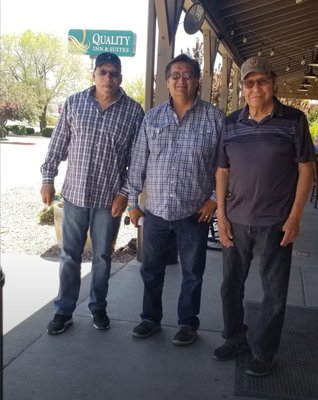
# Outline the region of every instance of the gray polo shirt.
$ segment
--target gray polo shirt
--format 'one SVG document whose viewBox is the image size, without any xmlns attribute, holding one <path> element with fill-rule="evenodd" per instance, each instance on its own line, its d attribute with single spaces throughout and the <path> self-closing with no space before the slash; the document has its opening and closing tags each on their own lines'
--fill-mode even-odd
<svg viewBox="0 0 318 400">
<path fill-rule="evenodd" d="M 286 221 L 294 201 L 298 176 L 298 163 L 314 161 L 315 157 L 314 149 L 310 135 L 307 120 L 303 112 L 297 109 L 283 105 L 275 97 L 275 106 L 273 112 L 261 121 L 257 122 L 249 118 L 248 106 L 231 114 L 225 121 L 218 146 L 217 166 L 224 168 L 230 168 L 229 181 L 229 195 L 227 201 L 227 216 L 233 222 L 245 225 L 260 226 L 269 226 Z"/>
</svg>

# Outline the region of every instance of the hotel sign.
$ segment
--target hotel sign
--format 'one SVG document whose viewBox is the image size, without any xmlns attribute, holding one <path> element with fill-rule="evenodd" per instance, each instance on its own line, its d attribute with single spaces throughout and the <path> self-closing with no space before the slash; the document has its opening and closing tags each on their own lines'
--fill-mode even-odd
<svg viewBox="0 0 318 400">
<path fill-rule="evenodd" d="M 136 35 L 130 31 L 117 31 L 95 30 L 81 30 L 71 29 L 68 34 L 69 46 L 71 52 L 80 52 L 92 56 L 96 56 L 101 53 L 106 52 L 110 52 L 118 55 L 119 56 L 125 56 L 132 57 L 135 55 L 136 47 Z"/>
</svg>

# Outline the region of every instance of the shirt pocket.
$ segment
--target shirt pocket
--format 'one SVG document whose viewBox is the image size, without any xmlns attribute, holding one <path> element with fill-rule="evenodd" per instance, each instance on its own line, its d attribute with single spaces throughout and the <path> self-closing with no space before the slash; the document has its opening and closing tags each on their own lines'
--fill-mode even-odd
<svg viewBox="0 0 318 400">
<path fill-rule="evenodd" d="M 148 144 L 150 152 L 151 153 L 157 154 L 168 151 L 172 146 L 172 133 L 169 125 L 164 125 L 166 126 L 149 126 L 148 133 Z"/>
<path fill-rule="evenodd" d="M 116 122 L 111 128 L 111 129 L 108 134 L 113 148 L 118 152 L 124 152 L 128 151 L 131 144 L 132 140 L 131 130 L 129 124 L 128 126 L 120 123 L 121 122 Z"/>
<path fill-rule="evenodd" d="M 193 143 L 193 151 L 196 155 L 201 156 L 205 158 L 211 158 L 214 151 L 214 150 L 216 142 L 216 136 L 213 131 L 212 129 L 204 131 L 202 130 L 194 132 L 192 143 Z"/>
</svg>

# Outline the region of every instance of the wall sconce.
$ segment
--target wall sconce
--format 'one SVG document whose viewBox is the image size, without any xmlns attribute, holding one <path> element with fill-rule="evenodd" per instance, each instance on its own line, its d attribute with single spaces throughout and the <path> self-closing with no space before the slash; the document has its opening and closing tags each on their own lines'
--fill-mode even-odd
<svg viewBox="0 0 318 400">
<path fill-rule="evenodd" d="M 275 53 L 274 48 L 275 47 L 272 47 L 270 52 L 270 56 L 274 56 Z"/>
<path fill-rule="evenodd" d="M 247 43 L 247 39 L 245 35 L 244 34 L 242 41 L 243 44 L 246 44 Z"/>
<path fill-rule="evenodd" d="M 303 56 L 300 62 L 300 63 L 303 67 L 306 63 L 305 56 Z"/>
</svg>

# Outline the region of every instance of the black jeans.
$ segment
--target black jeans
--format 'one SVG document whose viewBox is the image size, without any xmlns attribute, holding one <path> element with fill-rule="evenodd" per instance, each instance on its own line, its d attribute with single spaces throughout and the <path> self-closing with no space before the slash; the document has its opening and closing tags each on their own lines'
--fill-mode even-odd
<svg viewBox="0 0 318 400">
<path fill-rule="evenodd" d="M 260 265 L 259 269 L 263 292 L 262 304 L 254 336 L 251 344 L 254 357 L 269 361 L 273 358 L 278 349 L 281 336 L 284 319 L 287 297 L 292 255 L 292 244 L 285 247 L 279 246 L 283 236 L 282 224 L 268 227 L 258 227 L 248 226 L 232 223 L 232 230 L 234 241 L 234 247 L 228 248 L 223 248 L 223 280 L 221 291 L 223 306 L 224 327 L 223 336 L 226 339 L 240 340 L 245 337 L 247 327 L 244 323 L 244 310 L 243 303 L 245 283 L 253 256 L 254 245 L 258 246 L 260 253 Z"/>
</svg>

